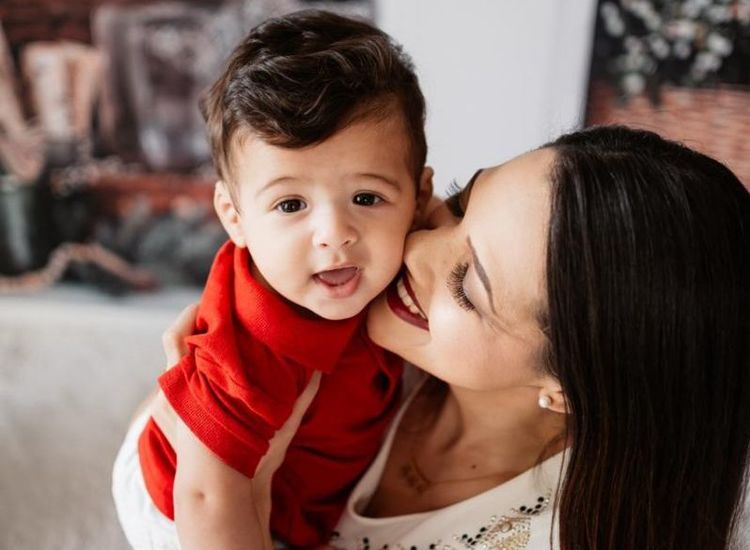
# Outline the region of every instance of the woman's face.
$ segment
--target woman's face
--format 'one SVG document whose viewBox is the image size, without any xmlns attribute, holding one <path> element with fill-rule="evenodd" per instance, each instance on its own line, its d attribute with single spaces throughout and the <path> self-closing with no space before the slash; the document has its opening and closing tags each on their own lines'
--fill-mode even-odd
<svg viewBox="0 0 750 550">
<path fill-rule="evenodd" d="M 526 154 L 500 166 L 482 171 L 464 192 L 465 216 L 456 223 L 411 234 L 407 241 L 404 260 L 406 271 L 399 281 L 373 303 L 368 320 L 368 331 L 375 342 L 450 384 L 476 390 L 488 390 L 537 385 L 542 376 L 538 368 L 545 339 L 540 320 L 546 308 L 545 289 L 545 259 L 550 206 L 549 175 L 554 157 L 553 150 L 543 149 Z"/>
</svg>

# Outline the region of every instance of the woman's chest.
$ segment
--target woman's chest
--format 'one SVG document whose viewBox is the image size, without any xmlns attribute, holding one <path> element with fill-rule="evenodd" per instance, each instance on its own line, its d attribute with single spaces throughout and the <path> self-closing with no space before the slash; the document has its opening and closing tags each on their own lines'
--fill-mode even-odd
<svg viewBox="0 0 750 550">
<path fill-rule="evenodd" d="M 464 467 L 460 458 L 453 460 L 449 457 L 436 460 L 419 458 L 419 438 L 412 432 L 406 430 L 396 432 L 382 475 L 364 510 L 364 516 L 376 518 L 390 517 L 434 511 L 459 503 L 497 487 L 504 479 L 505 475 L 479 475 Z"/>
</svg>

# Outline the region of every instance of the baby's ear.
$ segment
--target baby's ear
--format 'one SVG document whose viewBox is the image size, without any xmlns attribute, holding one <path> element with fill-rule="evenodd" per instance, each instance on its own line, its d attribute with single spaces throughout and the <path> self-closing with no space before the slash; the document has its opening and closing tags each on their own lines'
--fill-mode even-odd
<svg viewBox="0 0 750 550">
<path fill-rule="evenodd" d="M 417 200 L 417 209 L 415 214 L 415 218 L 418 219 L 424 216 L 425 214 L 433 194 L 433 179 L 434 171 L 430 166 L 425 166 L 423 170 L 418 183 Z"/>
<path fill-rule="evenodd" d="M 241 248 L 246 246 L 246 241 L 242 230 L 240 216 L 233 199 L 224 181 L 218 180 L 215 186 L 214 199 L 214 207 L 219 219 L 228 235 L 235 245 Z"/>
</svg>

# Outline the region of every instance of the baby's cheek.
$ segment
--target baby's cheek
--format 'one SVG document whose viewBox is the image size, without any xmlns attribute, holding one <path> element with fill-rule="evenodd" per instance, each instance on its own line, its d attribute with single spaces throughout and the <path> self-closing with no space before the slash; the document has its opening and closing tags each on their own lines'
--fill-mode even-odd
<svg viewBox="0 0 750 550">
<path fill-rule="evenodd" d="M 399 271 L 403 263 L 404 239 L 396 233 L 390 235 L 386 235 L 373 242 L 373 247 L 369 252 L 369 256 L 372 266 L 377 268 L 382 274 L 383 279 L 387 279 L 386 284 L 392 280 Z"/>
</svg>

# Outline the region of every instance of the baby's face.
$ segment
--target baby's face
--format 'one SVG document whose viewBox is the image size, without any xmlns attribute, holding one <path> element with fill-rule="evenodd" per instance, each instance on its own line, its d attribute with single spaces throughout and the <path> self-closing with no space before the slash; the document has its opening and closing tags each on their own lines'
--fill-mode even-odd
<svg viewBox="0 0 750 550">
<path fill-rule="evenodd" d="M 356 315 L 389 284 L 401 267 L 405 237 L 413 222 L 417 205 L 416 186 L 409 163 L 407 135 L 399 116 L 381 121 L 364 121 L 348 126 L 320 144 L 298 149 L 289 149 L 271 145 L 253 136 L 247 136 L 236 144 L 234 154 L 239 213 L 233 230 L 225 224 L 236 244 L 248 246 L 254 261 L 255 274 L 266 284 L 290 301 L 326 319 L 344 319 Z"/>
</svg>

